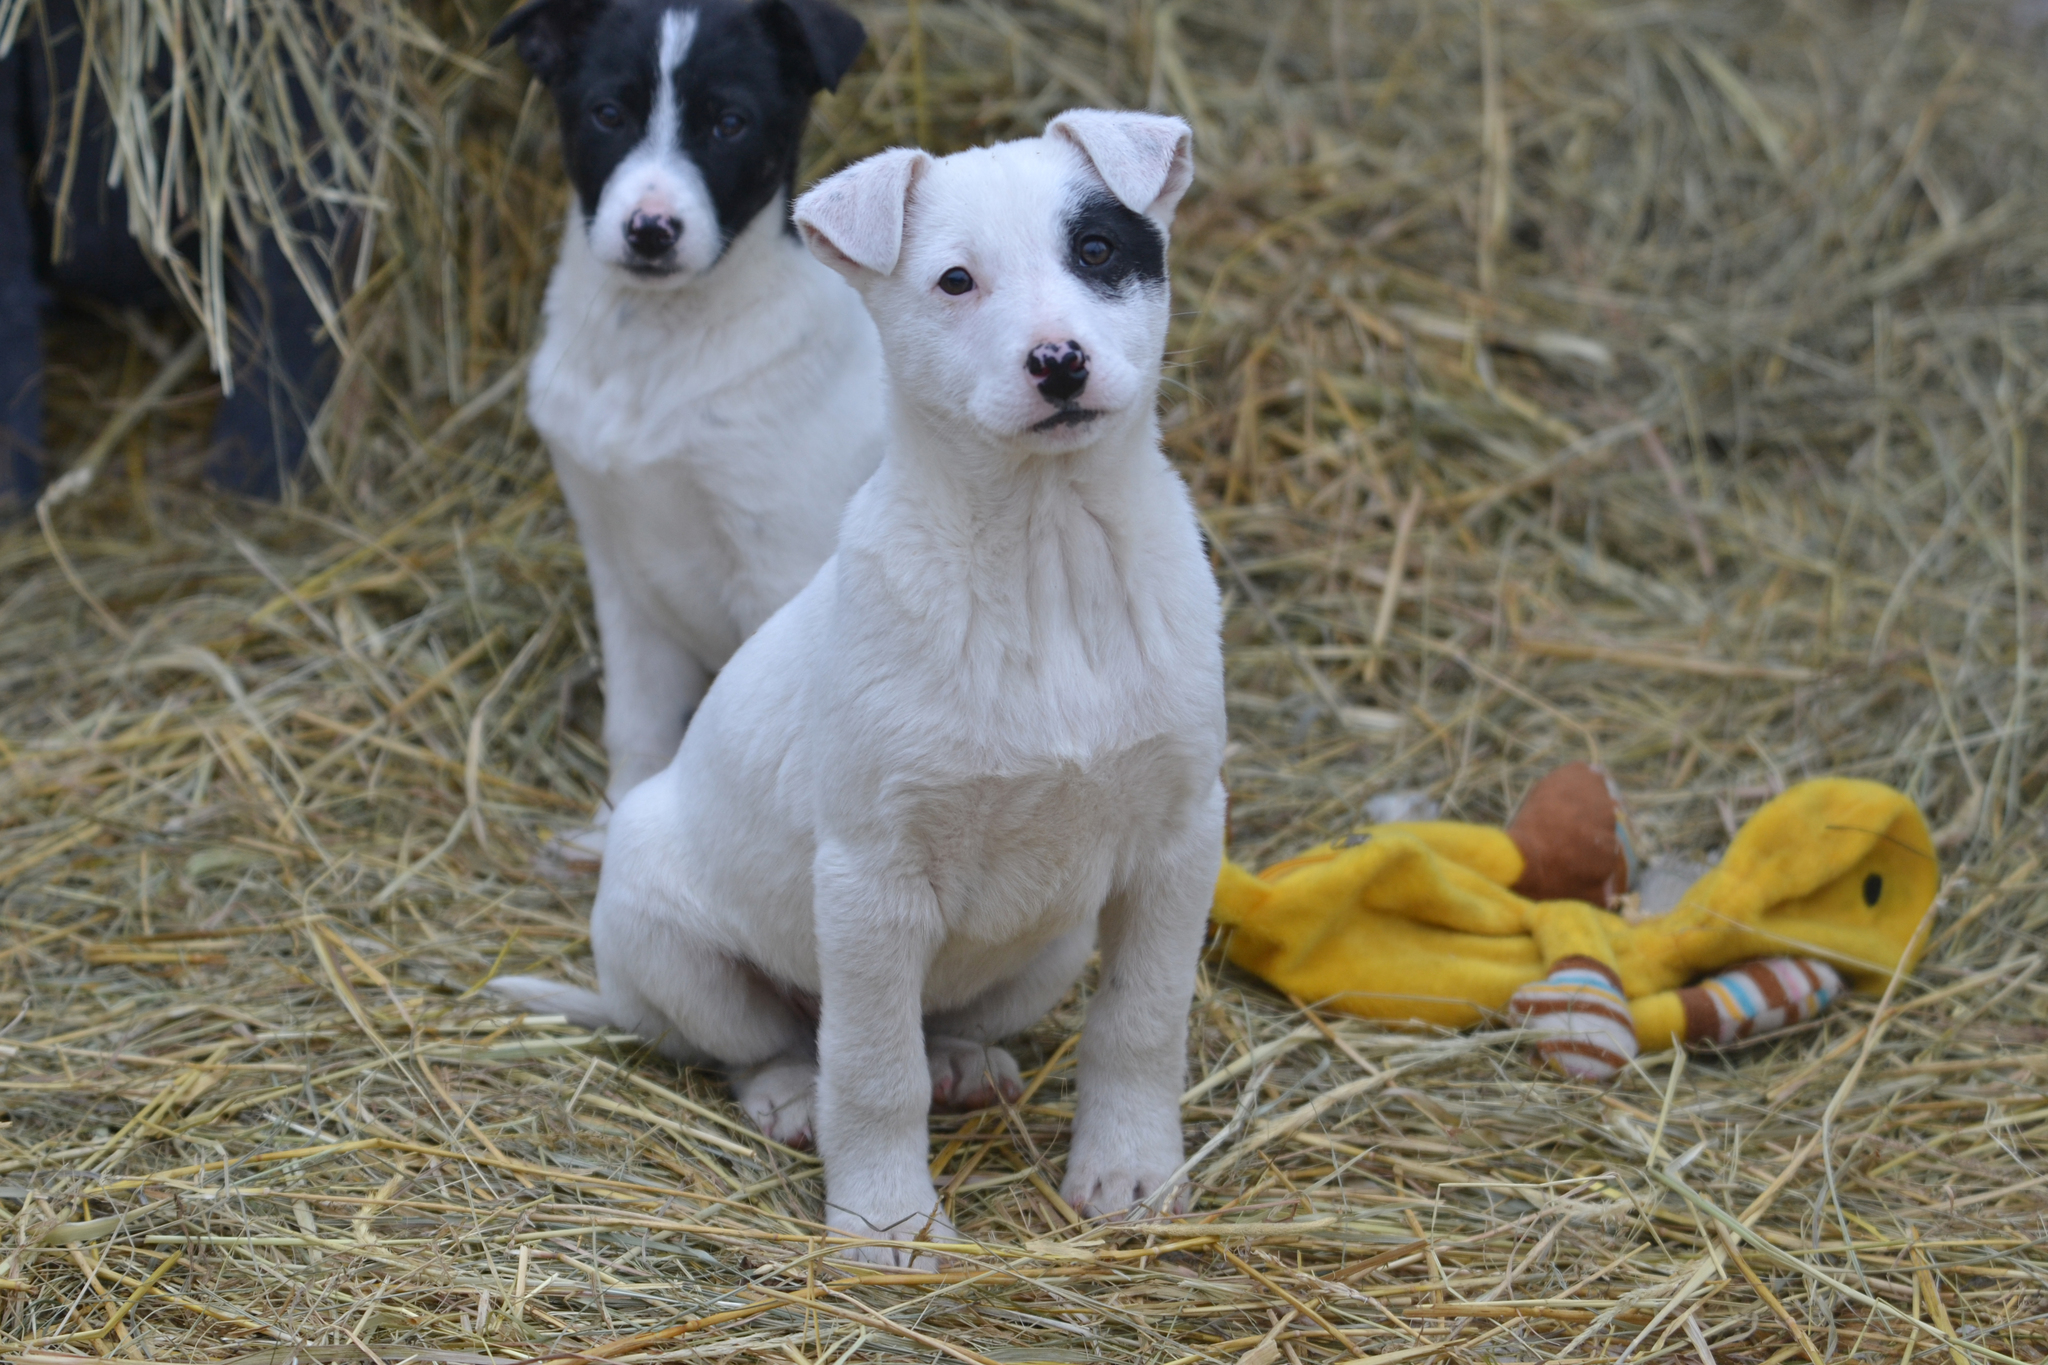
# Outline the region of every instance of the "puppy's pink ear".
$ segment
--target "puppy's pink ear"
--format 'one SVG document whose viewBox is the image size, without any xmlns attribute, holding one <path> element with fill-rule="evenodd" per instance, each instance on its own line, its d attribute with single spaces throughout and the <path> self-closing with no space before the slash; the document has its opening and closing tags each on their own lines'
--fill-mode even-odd
<svg viewBox="0 0 2048 1365">
<path fill-rule="evenodd" d="M 932 160 L 925 151 L 897 147 L 874 155 L 843 169 L 812 188 L 796 202 L 792 216 L 806 244 L 817 258 L 854 280 L 862 270 L 884 276 L 893 272 L 900 254 L 906 207 L 915 181 Z"/>
<path fill-rule="evenodd" d="M 1192 130 L 1181 118 L 1147 113 L 1078 109 L 1059 114 L 1047 127 L 1047 136 L 1067 139 L 1087 157 L 1113 195 L 1127 207 L 1169 227 L 1180 200 L 1193 179 Z"/>
</svg>

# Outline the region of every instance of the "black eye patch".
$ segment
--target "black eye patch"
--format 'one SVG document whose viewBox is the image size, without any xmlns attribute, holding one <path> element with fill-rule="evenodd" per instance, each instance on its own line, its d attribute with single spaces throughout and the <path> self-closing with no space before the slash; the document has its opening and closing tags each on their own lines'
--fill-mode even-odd
<svg viewBox="0 0 2048 1365">
<path fill-rule="evenodd" d="M 1876 873 L 1871 873 L 1865 879 L 1862 886 L 1862 897 L 1867 907 L 1875 907 L 1881 898 L 1883 890 L 1883 877 Z"/>
<path fill-rule="evenodd" d="M 728 243 L 777 197 L 788 193 L 795 176 L 797 154 L 808 119 L 813 86 L 795 76 L 781 45 L 764 24 L 764 14 L 776 6 L 703 2 L 695 5 L 696 31 L 676 77 L 682 151 L 699 171 L 717 216 L 721 235 Z"/>
<path fill-rule="evenodd" d="M 1098 191 L 1083 198 L 1070 208 L 1063 219 L 1067 252 L 1066 269 L 1104 295 L 1120 295 L 1134 283 L 1141 287 L 1163 286 L 1166 277 L 1164 236 L 1153 222 L 1106 193 Z"/>
</svg>

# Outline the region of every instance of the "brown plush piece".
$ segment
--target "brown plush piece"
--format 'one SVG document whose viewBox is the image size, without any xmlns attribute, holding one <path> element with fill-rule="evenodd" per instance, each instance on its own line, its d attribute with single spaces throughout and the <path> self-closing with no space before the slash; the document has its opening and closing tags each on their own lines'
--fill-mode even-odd
<svg viewBox="0 0 2048 1365">
<path fill-rule="evenodd" d="M 1524 873 L 1511 889 L 1531 901 L 1572 900 L 1612 908 L 1629 889 L 1628 860 L 1617 827 L 1620 815 L 1615 795 L 1603 769 L 1577 761 L 1550 772 L 1533 786 L 1505 831 L 1524 857 Z"/>
</svg>

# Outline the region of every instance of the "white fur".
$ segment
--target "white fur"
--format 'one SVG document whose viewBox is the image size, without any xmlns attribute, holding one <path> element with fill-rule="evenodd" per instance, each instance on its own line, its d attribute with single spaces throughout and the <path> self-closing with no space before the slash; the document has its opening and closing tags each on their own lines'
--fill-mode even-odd
<svg viewBox="0 0 2048 1365">
<path fill-rule="evenodd" d="M 629 790 L 673 758 L 687 715 L 741 642 L 808 581 L 833 548 L 840 511 L 881 457 L 884 382 L 878 339 L 856 293 L 790 236 L 779 199 L 738 235 L 713 269 L 680 283 L 650 285 L 594 254 L 574 208 L 544 305 L 544 338 L 529 371 L 528 414 L 548 446 L 586 556 L 605 670 L 604 740 L 610 771 L 599 827 L 570 843 L 571 856 L 598 857 L 605 816 Z"/>
<path fill-rule="evenodd" d="M 1015 1091 L 1008 1056 L 971 1050 L 1024 1028 L 1061 998 L 1098 945 L 1103 965 L 1080 1053 L 1077 1118 L 1062 1192 L 1080 1210 L 1108 1215 L 1152 1193 L 1180 1164 L 1186 1008 L 1223 842 L 1220 604 L 1189 497 L 1160 451 L 1154 406 L 1169 303 L 1164 288 L 1105 299 L 1065 272 L 1061 208 L 1100 175 L 1057 120 L 1049 136 L 941 159 L 894 152 L 850 168 L 799 202 L 797 219 L 815 249 L 853 279 L 880 328 L 892 373 L 889 444 L 881 467 L 848 507 L 836 552 L 811 583 L 738 650 L 705 699 L 669 768 L 632 791 L 614 817 L 591 930 L 601 987 L 595 996 L 524 978 L 495 983 L 513 997 L 642 1034 L 676 1058 L 731 1067 L 742 1103 L 779 1133 L 813 1129 L 826 1164 L 827 1219 L 838 1230 L 899 1240 L 868 1249 L 869 1259 L 910 1263 L 902 1238 L 951 1238 L 928 1175 L 926 1114 L 936 1090 Z M 1032 431 L 1051 409 L 1023 369 L 1034 345 L 1074 339 L 1090 354 L 1093 423 Z M 1156 146 L 1146 202 L 1163 228 L 1186 177 L 1184 124 L 1124 114 L 1132 143 Z M 899 239 L 890 272 L 855 263 L 876 253 L 831 234 L 850 222 Z M 933 281 L 959 263 L 982 283 L 970 296 L 943 296 Z"/>
</svg>

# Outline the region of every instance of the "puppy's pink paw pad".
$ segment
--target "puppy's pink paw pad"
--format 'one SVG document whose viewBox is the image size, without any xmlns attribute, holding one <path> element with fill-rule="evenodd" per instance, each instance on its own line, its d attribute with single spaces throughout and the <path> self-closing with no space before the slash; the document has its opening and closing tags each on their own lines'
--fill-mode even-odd
<svg viewBox="0 0 2048 1365">
<path fill-rule="evenodd" d="M 781 1060 L 733 1074 L 732 1081 L 737 1101 L 766 1137 L 793 1148 L 809 1149 L 814 1141 L 813 1117 L 817 1071 L 816 1062 L 805 1060 Z"/>
<path fill-rule="evenodd" d="M 967 1040 L 938 1037 L 928 1039 L 927 1050 L 934 1108 L 963 1111 L 989 1107 L 1000 1099 L 1013 1102 L 1023 1094 L 1021 1076 L 1014 1058 L 1004 1049 L 986 1046 Z"/>
</svg>

